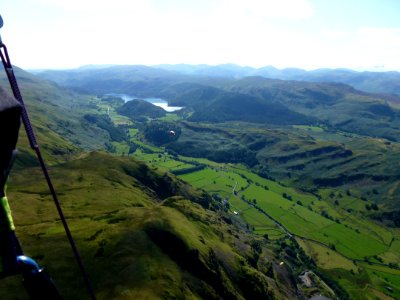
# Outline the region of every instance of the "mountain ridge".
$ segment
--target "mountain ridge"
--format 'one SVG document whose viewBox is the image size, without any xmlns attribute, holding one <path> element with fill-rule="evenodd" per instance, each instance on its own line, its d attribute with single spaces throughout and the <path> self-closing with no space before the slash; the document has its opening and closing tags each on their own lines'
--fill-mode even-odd
<svg viewBox="0 0 400 300">
<path fill-rule="evenodd" d="M 156 65 L 152 66 L 136 65 L 136 67 L 145 67 L 166 72 L 177 76 L 182 75 L 198 77 L 225 78 L 241 78 L 251 76 L 260 76 L 272 79 L 293 80 L 315 82 L 334 82 L 348 84 L 359 90 L 374 93 L 384 93 L 400 95 L 400 72 L 396 71 L 357 71 L 349 69 L 340 68 L 336 69 L 323 68 L 308 71 L 300 68 L 289 68 L 279 69 L 272 66 L 268 66 L 257 68 L 232 64 L 214 65 L 197 65 L 183 64 L 171 65 L 166 64 L 162 65 Z M 94 66 L 91 68 L 80 68 L 66 71 L 70 72 L 79 71 L 85 71 L 89 72 L 95 70 L 112 68 L 116 70 L 125 68 L 129 68 L 133 69 L 134 65 L 115 65 L 110 67 L 98 68 Z M 62 72 L 62 70 L 55 71 L 46 70 L 34 73 L 46 79 L 56 78 L 57 72 Z M 59 83 L 63 80 L 59 78 L 55 80 Z"/>
<path fill-rule="evenodd" d="M 240 66 L 231 64 L 213 66 L 205 65 L 185 65 L 183 69 L 181 65 L 156 65 L 158 68 L 180 72 L 185 74 L 196 75 L 202 75 L 214 77 L 218 77 L 241 78 L 251 76 L 261 76 L 266 78 L 288 80 L 294 80 L 316 82 L 335 82 L 348 84 L 357 89 L 368 92 L 381 93 L 391 93 L 400 95 L 400 84 L 398 84 L 400 77 L 400 72 L 396 71 L 357 71 L 349 69 L 339 68 L 335 69 L 323 68 L 308 71 L 300 68 L 289 68 L 279 69 L 272 66 L 267 66 L 258 68 L 254 68 L 246 66 Z"/>
</svg>

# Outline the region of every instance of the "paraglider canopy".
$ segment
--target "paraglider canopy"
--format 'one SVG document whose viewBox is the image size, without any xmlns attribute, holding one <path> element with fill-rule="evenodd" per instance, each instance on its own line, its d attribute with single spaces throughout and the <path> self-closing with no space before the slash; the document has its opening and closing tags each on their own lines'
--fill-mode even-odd
<svg viewBox="0 0 400 300">
<path fill-rule="evenodd" d="M 10 168 L 11 168 L 13 154 L 17 142 L 19 129 L 20 125 L 20 114 L 22 109 L 20 105 L 15 99 L 11 97 L 0 87 L 0 128 L 4 129 L 7 128 L 7 130 L 1 130 L 0 133 L 0 196 L 4 194 L 4 188 L 8 174 Z"/>
<path fill-rule="evenodd" d="M 176 135 L 175 131 L 171 130 L 170 132 L 169 130 L 169 135 L 171 136 L 175 136 Z"/>
</svg>

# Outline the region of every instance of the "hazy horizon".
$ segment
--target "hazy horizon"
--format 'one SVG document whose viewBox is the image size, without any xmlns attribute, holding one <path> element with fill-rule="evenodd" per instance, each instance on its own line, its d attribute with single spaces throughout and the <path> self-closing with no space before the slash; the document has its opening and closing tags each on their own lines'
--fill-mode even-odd
<svg viewBox="0 0 400 300">
<path fill-rule="evenodd" d="M 81 65 L 76 67 L 66 68 L 26 68 L 28 69 L 21 68 L 27 71 L 38 72 L 43 70 L 56 71 L 83 69 L 99 69 L 115 67 L 122 66 L 142 66 L 154 68 L 158 68 L 162 69 L 161 66 L 187 66 L 198 67 L 202 66 L 207 67 L 213 67 L 233 65 L 238 67 L 245 68 L 251 68 L 255 70 L 266 68 L 273 68 L 280 71 L 288 69 L 297 69 L 307 71 L 328 70 L 344 70 L 356 72 L 400 72 L 396 70 L 388 70 L 366 69 L 362 69 L 340 68 L 342 67 L 334 68 L 324 67 L 312 69 L 308 69 L 293 67 L 285 67 L 279 68 L 272 65 L 261 66 L 259 67 L 254 67 L 246 65 L 241 65 L 233 63 L 213 64 L 198 64 L 178 63 L 173 64 L 146 64 L 148 65 L 142 64 L 91 64 Z"/>
<path fill-rule="evenodd" d="M 8 47 L 13 64 L 25 69 L 69 69 L 87 65 L 115 64 L 122 65 L 132 65 L 187 64 L 196 65 L 200 64 L 217 65 L 229 63 L 257 68 L 264 66 L 273 66 L 279 69 L 291 67 L 312 70 L 324 68 L 343 68 L 361 71 L 400 71 L 400 61 L 397 57 L 400 49 L 400 20 L 397 13 L 400 9 L 400 1 L 392 0 L 337 1 L 315 0 L 207 0 L 201 1 L 179 0 L 142 0 L 138 1 L 120 0 L 111 1 L 101 0 L 3 0 L 1 12 L 5 25 L 0 31 L 3 41 Z"/>
</svg>

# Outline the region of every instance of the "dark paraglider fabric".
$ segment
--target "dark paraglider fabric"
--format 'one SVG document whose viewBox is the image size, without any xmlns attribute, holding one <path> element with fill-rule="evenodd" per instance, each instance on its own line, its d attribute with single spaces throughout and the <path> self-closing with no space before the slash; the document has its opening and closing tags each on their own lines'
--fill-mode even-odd
<svg viewBox="0 0 400 300">
<path fill-rule="evenodd" d="M 20 124 L 20 115 L 22 110 L 20 105 L 15 99 L 10 96 L 0 87 L 0 196 L 4 196 L 5 192 L 5 186 L 6 182 L 12 163 L 13 156 L 17 141 Z"/>
<path fill-rule="evenodd" d="M 16 272 L 17 268 L 17 256 L 22 254 L 21 248 L 15 235 L 13 222 L 11 212 L 5 192 L 7 179 L 13 162 L 20 124 L 21 106 L 15 99 L 11 97 L 0 87 L 0 277 L 7 276 Z"/>
</svg>

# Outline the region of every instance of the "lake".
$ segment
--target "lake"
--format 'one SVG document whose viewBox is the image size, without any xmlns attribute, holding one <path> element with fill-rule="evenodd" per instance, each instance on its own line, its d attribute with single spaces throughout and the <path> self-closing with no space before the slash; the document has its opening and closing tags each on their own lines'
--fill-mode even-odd
<svg viewBox="0 0 400 300">
<path fill-rule="evenodd" d="M 140 99 L 148 102 L 154 105 L 162 108 L 166 111 L 168 112 L 172 112 L 177 111 L 183 108 L 184 107 L 170 106 L 169 106 L 167 101 L 161 98 L 143 98 L 129 95 L 125 94 L 111 93 L 109 93 L 105 95 L 107 95 L 121 98 L 122 99 L 126 102 L 127 102 L 134 99 Z"/>
</svg>

